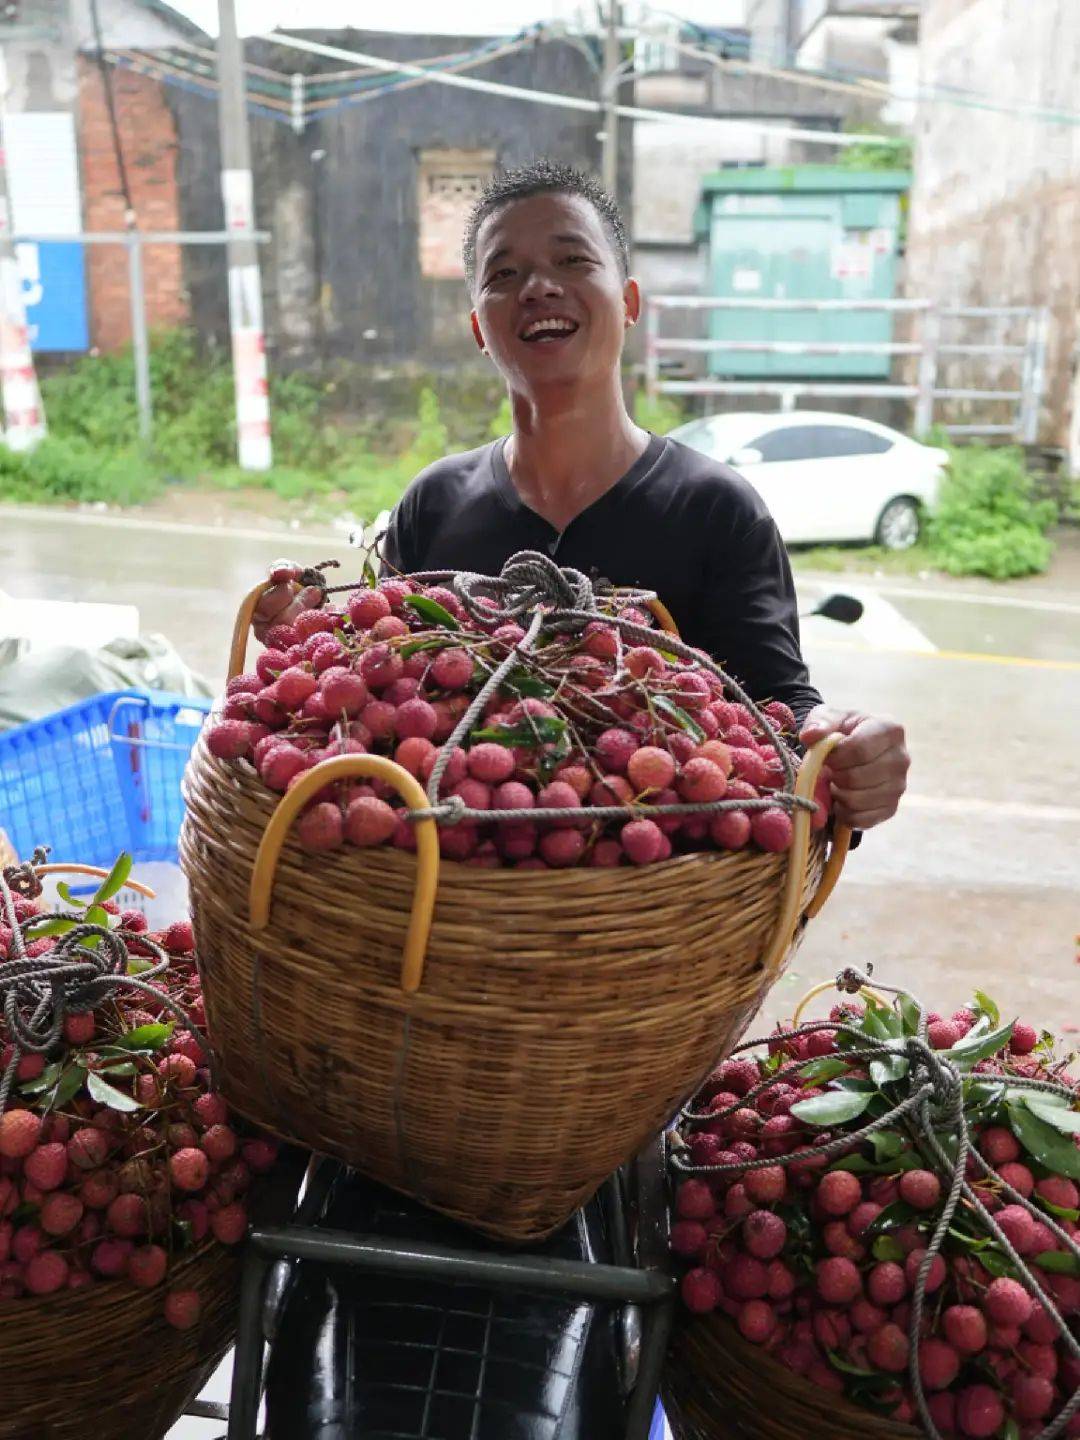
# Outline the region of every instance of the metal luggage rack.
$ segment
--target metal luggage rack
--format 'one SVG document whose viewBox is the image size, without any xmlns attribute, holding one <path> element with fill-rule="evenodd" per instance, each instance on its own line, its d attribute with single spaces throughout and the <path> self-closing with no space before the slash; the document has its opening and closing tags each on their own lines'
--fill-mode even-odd
<svg viewBox="0 0 1080 1440">
<path fill-rule="evenodd" d="M 668 1267 L 665 1138 L 660 1135 L 631 1165 L 611 1176 L 600 1193 L 618 1264 L 601 1264 L 510 1253 L 495 1254 L 433 1244 L 392 1242 L 373 1235 L 318 1229 L 314 1223 L 325 1204 L 335 1168 L 313 1156 L 291 1218 L 281 1225 L 255 1223 L 245 1246 L 237 1340 L 229 1405 L 195 1400 L 184 1413 L 193 1417 L 226 1420 L 228 1428 L 221 1440 L 257 1440 L 266 1342 L 276 1304 L 271 1284 L 275 1267 L 284 1261 L 302 1260 L 415 1279 L 464 1283 L 494 1290 L 524 1290 L 576 1300 L 621 1305 L 622 1371 L 629 1398 L 625 1440 L 650 1440 L 662 1366 L 673 1320 L 677 1287 Z"/>
</svg>

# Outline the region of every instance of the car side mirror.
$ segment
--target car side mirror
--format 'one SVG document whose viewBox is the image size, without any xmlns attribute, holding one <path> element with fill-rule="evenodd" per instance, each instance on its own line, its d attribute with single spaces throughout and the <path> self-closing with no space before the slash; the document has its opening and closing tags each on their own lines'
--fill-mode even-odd
<svg viewBox="0 0 1080 1440">
<path fill-rule="evenodd" d="M 745 447 L 736 451 L 731 455 L 729 464 L 737 468 L 741 468 L 763 463 L 764 458 L 762 453 L 759 449 L 752 447 Z"/>
</svg>

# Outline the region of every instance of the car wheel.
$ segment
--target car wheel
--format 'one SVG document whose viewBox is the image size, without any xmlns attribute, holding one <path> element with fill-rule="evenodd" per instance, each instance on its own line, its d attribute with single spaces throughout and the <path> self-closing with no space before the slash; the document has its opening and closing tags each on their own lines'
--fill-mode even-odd
<svg viewBox="0 0 1080 1440">
<path fill-rule="evenodd" d="M 875 542 L 884 548 L 897 551 L 911 548 L 917 541 L 921 532 L 921 519 L 918 505 L 912 498 L 898 497 L 890 501 L 882 511 L 875 529 Z"/>
</svg>

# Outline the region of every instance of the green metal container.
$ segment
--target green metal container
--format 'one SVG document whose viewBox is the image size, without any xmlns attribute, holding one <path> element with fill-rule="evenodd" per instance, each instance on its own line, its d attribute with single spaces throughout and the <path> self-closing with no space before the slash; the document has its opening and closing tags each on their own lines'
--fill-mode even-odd
<svg viewBox="0 0 1080 1440">
<path fill-rule="evenodd" d="M 903 199 L 912 179 L 909 171 L 857 171 L 837 167 L 811 165 L 770 169 L 758 168 L 724 170 L 704 178 L 700 223 L 708 238 L 710 295 L 739 301 L 826 300 L 866 301 L 894 299 Z M 710 339 L 737 342 L 890 343 L 894 330 L 889 312 L 721 308 L 711 311 Z M 891 357 L 873 353 L 805 354 L 716 349 L 709 354 L 709 370 L 714 377 L 777 378 L 888 378 Z"/>
</svg>

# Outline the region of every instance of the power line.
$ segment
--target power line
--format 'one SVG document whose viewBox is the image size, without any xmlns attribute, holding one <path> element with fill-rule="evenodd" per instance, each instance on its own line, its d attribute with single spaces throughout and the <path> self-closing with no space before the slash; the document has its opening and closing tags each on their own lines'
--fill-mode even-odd
<svg viewBox="0 0 1080 1440">
<path fill-rule="evenodd" d="M 439 71 L 377 56 L 270 32 L 259 37 L 285 47 L 338 60 L 350 60 L 391 73 L 407 75 L 436 83 L 541 105 L 597 114 L 604 108 L 600 102 L 553 92 L 541 91 Z M 889 144 L 888 137 L 798 128 L 749 119 L 713 116 L 621 105 L 616 108 L 620 117 L 650 122 L 683 125 L 738 125 L 758 129 L 778 137 L 843 147 L 864 143 Z"/>
</svg>

